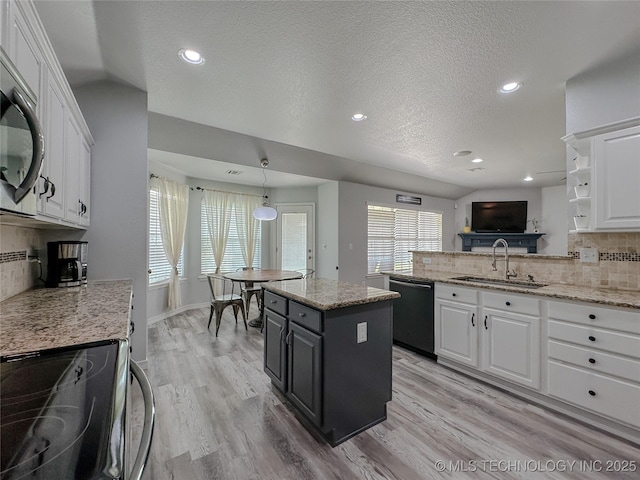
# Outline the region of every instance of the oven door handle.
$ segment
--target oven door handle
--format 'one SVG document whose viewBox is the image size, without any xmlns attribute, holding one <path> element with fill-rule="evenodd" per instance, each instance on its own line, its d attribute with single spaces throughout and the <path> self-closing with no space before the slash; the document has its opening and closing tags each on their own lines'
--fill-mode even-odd
<svg viewBox="0 0 640 480">
<path fill-rule="evenodd" d="M 151 385 L 145 373 L 134 360 L 130 360 L 130 368 L 131 372 L 139 383 L 142 393 L 144 402 L 144 421 L 140 444 L 136 458 L 132 468 L 129 480 L 141 480 L 150 450 L 154 428 L 155 416 L 155 401 Z"/>
</svg>

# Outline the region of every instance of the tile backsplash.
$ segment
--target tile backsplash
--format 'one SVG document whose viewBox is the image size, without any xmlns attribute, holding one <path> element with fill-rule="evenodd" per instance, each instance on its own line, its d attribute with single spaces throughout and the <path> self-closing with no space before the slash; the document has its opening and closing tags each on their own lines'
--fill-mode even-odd
<svg viewBox="0 0 640 480">
<path fill-rule="evenodd" d="M 591 233 L 587 234 L 573 234 L 568 237 L 568 256 L 526 255 L 514 255 L 510 257 L 510 269 L 515 268 L 520 278 L 526 280 L 528 275 L 532 275 L 535 281 L 550 283 L 628 290 L 640 290 L 640 233 Z M 420 275 L 432 270 L 498 278 L 504 276 L 504 263 L 500 261 L 497 272 L 491 270 L 491 254 L 474 252 L 413 252 L 413 270 L 415 274 Z M 580 248 L 596 247 L 599 253 L 598 263 L 585 263 L 580 261 Z M 431 264 L 424 264 L 423 259 L 427 259 Z"/>
<path fill-rule="evenodd" d="M 41 249 L 43 244 L 43 232 L 37 229 L 5 225 L 0 225 L 0 301 L 25 291 L 41 283 L 38 279 L 40 272 L 38 263 L 29 261 L 27 255 L 35 250 Z"/>
</svg>

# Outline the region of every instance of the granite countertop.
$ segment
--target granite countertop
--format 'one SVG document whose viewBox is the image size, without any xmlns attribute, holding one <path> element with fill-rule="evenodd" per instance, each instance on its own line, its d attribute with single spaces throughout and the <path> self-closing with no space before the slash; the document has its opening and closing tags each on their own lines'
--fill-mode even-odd
<svg viewBox="0 0 640 480">
<path fill-rule="evenodd" d="M 456 280 L 456 277 L 462 277 L 469 274 L 462 273 L 432 271 L 420 276 L 414 275 L 411 270 L 381 272 L 381 273 L 398 278 L 415 279 L 454 284 L 463 286 L 520 293 L 560 299 L 593 303 L 610 306 L 640 309 L 640 292 L 628 290 L 602 289 L 581 286 L 561 284 L 546 284 L 542 287 L 534 289 L 508 285 L 491 285 L 469 281 Z"/>
<path fill-rule="evenodd" d="M 263 284 L 264 289 L 291 299 L 320 310 L 326 311 L 361 304 L 373 303 L 401 297 L 399 293 L 381 289 L 325 279 L 303 279 L 272 282 Z"/>
<path fill-rule="evenodd" d="M 41 288 L 27 291 L 6 300 L 0 303 L 0 355 L 4 356 L 38 351 L 46 349 L 114 339 L 128 339 L 132 291 L 132 280 L 114 280 L 112 281 L 92 281 L 83 286 L 66 288 Z"/>
</svg>

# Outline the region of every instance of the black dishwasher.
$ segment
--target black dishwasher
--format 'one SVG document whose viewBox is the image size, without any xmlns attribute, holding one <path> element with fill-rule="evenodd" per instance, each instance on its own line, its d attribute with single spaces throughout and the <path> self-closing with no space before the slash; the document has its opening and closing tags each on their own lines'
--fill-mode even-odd
<svg viewBox="0 0 640 480">
<path fill-rule="evenodd" d="M 437 358 L 434 352 L 434 283 L 430 282 L 390 277 L 389 284 L 389 289 L 401 293 L 401 298 L 394 300 L 393 309 L 393 337 L 394 343 L 434 359 Z"/>
</svg>

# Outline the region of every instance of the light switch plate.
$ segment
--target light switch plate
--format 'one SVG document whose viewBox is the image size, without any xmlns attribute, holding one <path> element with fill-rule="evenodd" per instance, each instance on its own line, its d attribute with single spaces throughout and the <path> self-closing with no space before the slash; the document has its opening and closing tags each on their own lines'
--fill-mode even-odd
<svg viewBox="0 0 640 480">
<path fill-rule="evenodd" d="M 599 252 L 597 248 L 580 248 L 580 261 L 586 263 L 597 263 L 599 258 Z"/>
<path fill-rule="evenodd" d="M 357 323 L 357 343 L 362 343 L 367 341 L 367 322 Z"/>
</svg>

